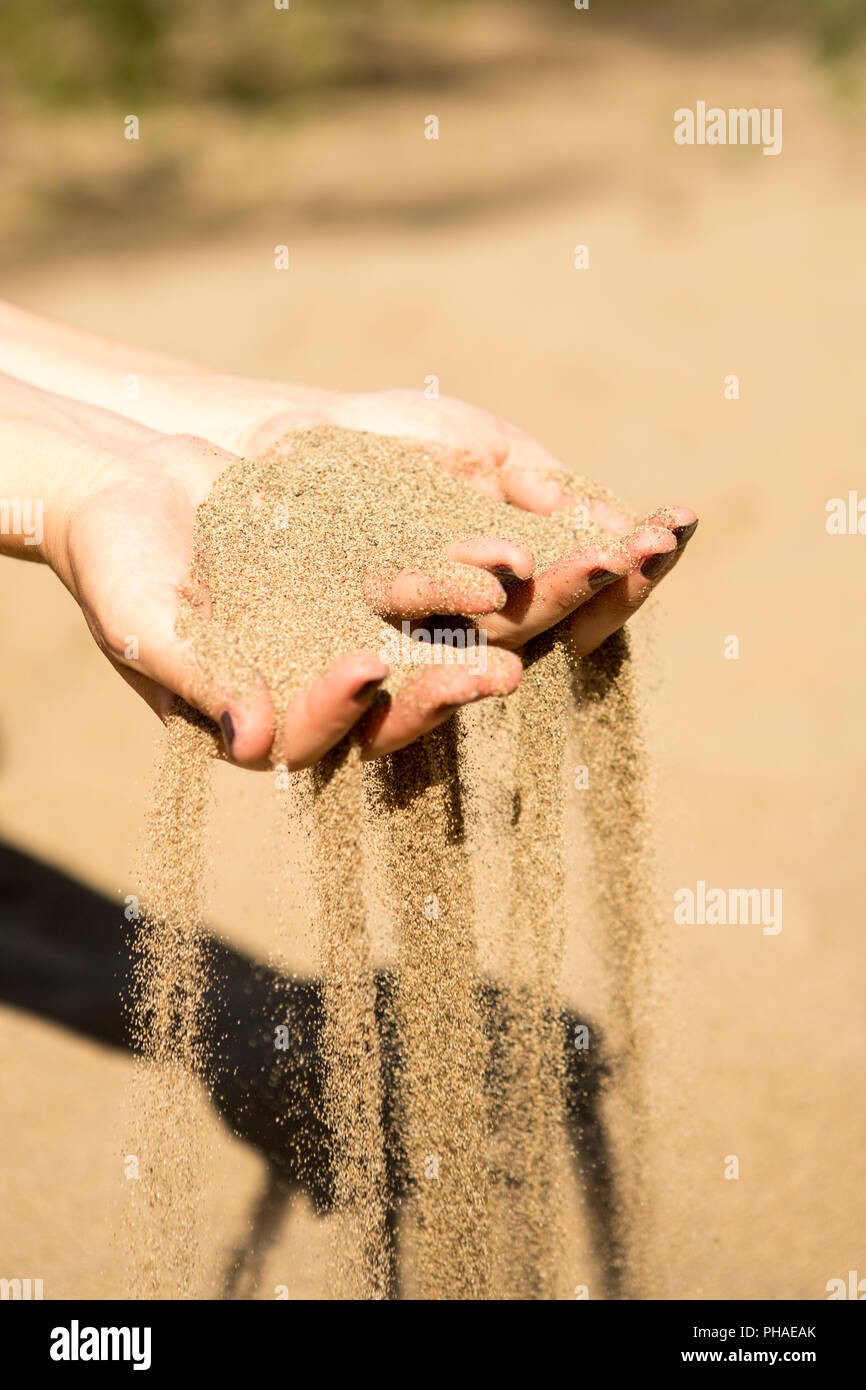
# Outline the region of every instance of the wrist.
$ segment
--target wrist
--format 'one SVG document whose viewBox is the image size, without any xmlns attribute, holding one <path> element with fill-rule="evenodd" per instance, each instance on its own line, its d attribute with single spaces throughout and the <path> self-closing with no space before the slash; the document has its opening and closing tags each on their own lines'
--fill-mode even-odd
<svg viewBox="0 0 866 1390">
<path fill-rule="evenodd" d="M 76 491 L 93 468 L 92 451 L 85 451 L 78 442 L 67 439 L 54 429 L 31 425 L 26 428 L 7 421 L 3 431 L 3 466 L 0 484 L 0 553 L 23 559 L 43 561 L 51 565 L 62 548 L 62 538 Z"/>
<path fill-rule="evenodd" d="M 7 538 L 13 543 L 3 549 L 18 558 L 36 560 L 47 564 L 70 590 L 74 588 L 69 556 L 68 539 L 72 520 L 86 498 L 98 488 L 97 480 L 112 465 L 112 454 L 88 442 L 62 442 L 48 432 L 44 441 L 44 452 L 36 467 L 29 471 L 27 491 L 29 495 L 20 497 L 22 516 L 27 534 Z"/>
<path fill-rule="evenodd" d="M 38 389 L 0 373 L 0 552 L 18 558 L 44 561 L 70 585 L 67 540 L 70 520 L 85 498 L 101 486 L 111 467 L 131 444 L 152 433 L 126 420 Z"/>
</svg>

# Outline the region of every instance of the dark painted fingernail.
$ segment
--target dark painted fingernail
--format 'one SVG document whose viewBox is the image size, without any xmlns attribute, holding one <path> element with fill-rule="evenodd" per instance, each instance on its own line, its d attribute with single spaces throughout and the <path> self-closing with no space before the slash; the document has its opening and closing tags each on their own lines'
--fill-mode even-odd
<svg viewBox="0 0 866 1390">
<path fill-rule="evenodd" d="M 603 569 L 598 569 L 591 572 L 588 577 L 588 587 L 594 591 L 601 589 L 623 577 L 622 575 Z"/>
<path fill-rule="evenodd" d="M 494 568 L 493 572 L 500 581 L 506 590 L 512 588 L 517 584 L 523 582 L 518 574 L 507 566 L 499 566 Z"/>
<path fill-rule="evenodd" d="M 233 721 L 230 712 L 226 711 L 221 714 L 219 721 L 223 735 L 226 751 L 229 756 L 232 755 L 235 732 Z"/>
<path fill-rule="evenodd" d="M 674 550 L 652 555 L 643 562 L 640 568 L 641 575 L 648 580 L 658 579 L 670 566 L 676 557 L 678 551 Z"/>
<path fill-rule="evenodd" d="M 680 549 L 685 545 L 694 533 L 698 525 L 698 519 L 691 523 L 678 527 L 673 528 L 672 532 L 676 539 Z"/>
<path fill-rule="evenodd" d="M 355 692 L 353 698 L 357 701 L 362 702 L 371 697 L 380 687 L 385 679 L 384 675 L 383 677 L 364 682 Z"/>
</svg>

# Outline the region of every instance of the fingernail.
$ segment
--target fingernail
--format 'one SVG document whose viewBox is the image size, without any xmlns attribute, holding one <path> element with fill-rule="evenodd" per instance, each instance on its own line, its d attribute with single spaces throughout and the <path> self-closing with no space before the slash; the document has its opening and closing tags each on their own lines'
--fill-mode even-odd
<svg viewBox="0 0 866 1390">
<path fill-rule="evenodd" d="M 610 584 L 623 577 L 622 575 L 603 569 L 598 569 L 591 572 L 588 578 L 588 586 L 591 590 L 596 591 Z"/>
<path fill-rule="evenodd" d="M 363 702 L 372 696 L 380 687 L 385 679 L 385 676 L 364 682 L 354 693 L 353 698 L 359 702 Z"/>
<path fill-rule="evenodd" d="M 224 740 L 226 751 L 230 757 L 232 754 L 235 731 L 232 717 L 228 711 L 224 711 L 221 715 L 219 720 Z"/>
<path fill-rule="evenodd" d="M 653 554 L 645 560 L 640 567 L 640 572 L 643 577 L 649 580 L 654 580 L 660 577 L 670 566 L 676 557 L 677 550 Z"/>
<path fill-rule="evenodd" d="M 523 582 L 518 574 L 508 566 L 495 566 L 493 572 L 506 590 L 512 588 L 517 584 Z"/>
<path fill-rule="evenodd" d="M 676 539 L 680 549 L 685 545 L 694 533 L 698 525 L 698 519 L 691 523 L 678 527 L 672 528 L 672 532 Z"/>
</svg>

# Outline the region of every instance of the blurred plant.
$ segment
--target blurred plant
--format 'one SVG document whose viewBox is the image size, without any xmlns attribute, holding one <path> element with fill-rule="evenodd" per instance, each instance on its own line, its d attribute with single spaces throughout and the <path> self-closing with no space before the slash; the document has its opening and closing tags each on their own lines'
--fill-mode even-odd
<svg viewBox="0 0 866 1390">
<path fill-rule="evenodd" d="M 0 7 L 0 73 L 5 91 L 28 93 L 42 101 L 60 103 L 115 99 L 127 104 L 143 98 L 207 98 L 243 103 L 270 103 L 292 89 L 411 79 L 423 63 L 423 45 L 409 40 L 429 22 L 446 19 L 450 13 L 468 8 L 466 0 L 294 0 L 288 13 L 276 11 L 272 0 L 237 5 L 237 0 L 77 0 L 73 8 L 64 0 L 2 0 Z"/>
<path fill-rule="evenodd" d="M 754 0 L 605 0 L 605 10 L 613 18 L 636 20 L 650 27 L 682 31 L 685 36 L 707 33 L 722 33 L 734 38 L 757 33 L 768 35 L 791 32 L 800 33 L 808 38 L 816 55 L 823 60 L 846 56 L 857 43 L 866 28 L 866 0 L 763 0 L 757 5 Z"/>
<path fill-rule="evenodd" d="M 2 0 L 0 7 L 0 76 L 4 93 L 23 94 L 43 103 L 85 103 L 108 99 L 130 105 L 144 98 L 169 100 L 206 99 L 262 106 L 314 90 L 361 85 L 412 82 L 426 76 L 447 77 L 449 69 L 449 27 L 464 14 L 509 9 L 508 0 L 292 0 L 289 12 L 277 12 L 269 0 L 121 0 L 19 0 Z M 847 55 L 866 28 L 866 0 L 726 0 L 605 0 L 597 9 L 598 23 L 606 29 L 625 24 L 697 41 L 708 34 L 800 32 L 808 38 L 818 56 L 829 61 Z M 531 9 L 539 24 L 561 25 L 574 15 L 571 0 L 536 0 Z M 512 0 L 511 6 L 525 13 L 530 0 Z"/>
</svg>

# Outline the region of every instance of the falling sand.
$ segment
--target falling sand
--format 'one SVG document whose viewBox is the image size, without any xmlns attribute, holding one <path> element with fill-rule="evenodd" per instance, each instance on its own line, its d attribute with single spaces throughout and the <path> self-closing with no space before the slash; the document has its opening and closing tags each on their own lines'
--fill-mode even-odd
<svg viewBox="0 0 866 1390">
<path fill-rule="evenodd" d="M 560 1297 L 566 1145 L 577 1141 L 577 1160 L 609 1293 L 636 1294 L 646 1263 L 647 1198 L 641 1161 L 640 1001 L 653 948 L 640 744 L 626 640 L 617 635 L 590 658 L 570 657 L 564 633 L 556 628 L 528 645 L 522 683 L 512 698 L 487 700 L 471 721 L 460 713 L 399 753 L 364 763 L 356 730 L 312 770 L 278 775 L 310 848 L 324 1013 L 320 1042 L 326 1074 L 322 1118 L 330 1133 L 338 1213 L 335 1297 L 389 1298 L 409 1266 L 418 1297 L 437 1299 Z M 392 669 L 361 724 L 377 719 L 398 690 L 430 707 L 419 674 L 433 664 L 484 662 L 495 679 L 499 655 L 477 638 L 471 619 L 430 619 L 402 645 L 385 619 L 387 584 L 399 571 L 430 576 L 449 586 L 457 612 L 478 613 L 486 575 L 445 558 L 449 543 L 485 535 L 510 540 L 533 551 L 538 569 L 603 532 L 587 518 L 593 504 L 612 500 L 586 479 L 570 481 L 581 506 L 543 518 L 495 500 L 466 482 L 467 463 L 413 442 L 330 428 L 288 434 L 266 457 L 229 465 L 196 515 L 190 595 L 209 594 L 210 613 L 186 600 L 179 626 L 203 671 L 218 671 L 240 695 L 267 686 L 280 728 L 289 703 L 345 651 L 380 651 Z M 203 1002 L 207 962 L 201 943 L 209 763 L 219 747 L 213 726 L 180 705 L 168 723 L 152 814 L 140 946 L 136 1022 L 146 1060 L 137 1111 L 140 1183 L 131 1222 L 150 1225 L 134 1286 L 138 1296 L 194 1296 L 194 1225 L 202 1163 L 190 1127 L 207 1023 Z M 574 1048 L 558 992 L 565 918 L 563 760 L 572 737 L 603 791 L 589 798 L 598 906 L 616 1006 L 605 1028 L 609 1066 L 621 1095 L 615 1159 L 604 1152 L 596 1132 L 573 1121 L 581 1106 Z M 510 909 L 495 982 L 481 977 L 471 861 L 482 805 L 497 805 L 510 863 Z M 398 950 L 392 1008 L 397 1064 L 383 1056 L 383 1018 L 365 899 L 365 871 L 377 882 L 390 909 Z"/>
</svg>

